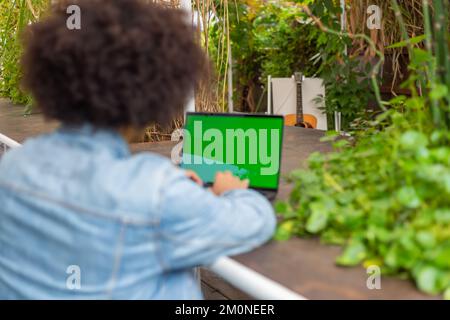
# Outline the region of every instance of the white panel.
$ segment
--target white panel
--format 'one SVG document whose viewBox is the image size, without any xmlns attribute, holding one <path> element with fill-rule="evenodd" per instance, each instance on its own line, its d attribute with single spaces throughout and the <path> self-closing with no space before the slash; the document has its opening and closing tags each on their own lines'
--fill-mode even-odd
<svg viewBox="0 0 450 320">
<path fill-rule="evenodd" d="M 188 112 L 195 112 L 196 110 L 195 103 L 195 99 L 193 96 L 188 102 L 185 108 L 185 111 Z"/>
<path fill-rule="evenodd" d="M 193 23 L 192 18 L 192 1 L 190 0 L 181 0 L 180 3 L 180 7 L 185 10 L 187 11 L 190 24 L 191 23 Z M 192 96 L 192 97 L 188 102 L 185 108 L 185 111 L 188 112 L 194 112 L 196 111 L 195 104 L 195 95 L 193 91 Z"/>
<path fill-rule="evenodd" d="M 296 84 L 294 78 L 272 78 L 272 90 L 273 104 L 272 108 L 274 114 L 279 114 L 283 115 L 296 113 Z"/>
<path fill-rule="evenodd" d="M 192 11 L 192 1 L 190 0 L 181 0 L 180 3 L 180 7 L 185 10 L 189 12 L 191 15 Z"/>
<path fill-rule="evenodd" d="M 325 90 L 323 86 L 323 81 L 319 78 L 305 78 L 305 79 L 302 85 L 303 107 L 304 114 L 310 114 L 314 115 L 317 119 L 317 129 L 322 130 L 327 130 L 327 119 L 326 115 L 319 108 L 321 104 L 317 105 L 313 100 L 317 98 L 319 95 L 323 97 L 325 96 Z"/>
<path fill-rule="evenodd" d="M 284 115 L 296 113 L 296 83 L 294 78 L 272 78 L 273 113 Z M 303 108 L 304 113 L 314 115 L 317 119 L 317 129 L 322 130 L 327 130 L 327 121 L 326 116 L 318 107 L 321 105 L 316 105 L 313 100 L 320 95 L 324 97 L 325 93 L 325 90 L 322 83 L 322 79 L 318 78 L 305 78 L 302 86 Z"/>
</svg>

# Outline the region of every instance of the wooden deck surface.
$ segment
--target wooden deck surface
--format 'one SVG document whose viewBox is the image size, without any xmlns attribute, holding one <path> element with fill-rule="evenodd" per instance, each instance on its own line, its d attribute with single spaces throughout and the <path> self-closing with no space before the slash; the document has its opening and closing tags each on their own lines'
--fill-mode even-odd
<svg viewBox="0 0 450 320">
<path fill-rule="evenodd" d="M 367 275 L 365 270 L 361 267 L 345 268 L 336 266 L 334 261 L 341 251 L 339 247 L 323 245 L 316 239 L 292 239 L 285 242 L 271 242 L 252 252 L 234 257 L 239 262 L 295 291 L 309 299 L 425 299 L 434 298 L 419 292 L 412 282 L 389 277 L 382 277 L 380 290 L 371 290 L 366 287 Z M 282 174 L 286 174 L 293 169 L 302 165 L 309 154 L 315 151 L 326 152 L 330 151 L 330 145 L 318 141 L 324 133 L 316 130 L 297 128 L 286 128 L 284 139 L 282 162 L 281 166 Z M 37 115 L 23 118 L 20 114 L 21 110 L 6 110 L 12 106 L 0 99 L 0 132 L 18 141 L 22 141 L 27 137 L 51 130 L 55 127 L 55 123 L 46 123 Z M 206 297 L 218 299 L 225 298 L 246 298 L 246 296 L 223 283 L 213 275 L 205 273 L 205 279 L 209 279 L 203 285 Z M 168 156 L 174 143 L 170 142 L 134 144 L 131 148 L 133 152 L 153 151 Z M 278 199 L 286 199 L 292 187 L 282 179 Z"/>
<path fill-rule="evenodd" d="M 285 242 L 277 242 L 273 241 L 251 252 L 233 258 L 248 267 L 276 281 L 309 299 L 431 299 L 436 298 L 424 294 L 418 291 L 412 282 L 390 277 L 382 277 L 380 290 L 367 288 L 367 282 L 368 276 L 365 269 L 361 266 L 349 268 L 335 266 L 335 260 L 342 250 L 338 246 L 322 245 L 318 239 L 300 239 L 296 238 Z M 281 171 L 284 176 L 294 169 L 304 165 L 308 155 L 315 151 L 328 152 L 332 149 L 327 143 L 320 142 L 323 132 L 316 130 L 286 127 L 282 155 Z M 137 144 L 132 146 L 135 152 L 144 151 L 151 151 L 170 157 L 170 151 L 174 143 L 169 142 L 153 144 Z M 287 199 L 292 186 L 282 179 L 277 199 Z"/>
<path fill-rule="evenodd" d="M 43 133 L 52 131 L 58 124 L 54 121 L 45 121 L 41 114 L 36 112 L 30 115 L 24 115 L 25 107 L 11 104 L 8 100 L 0 98 L 0 133 L 4 134 L 18 142 L 22 142 L 27 138 Z"/>
</svg>

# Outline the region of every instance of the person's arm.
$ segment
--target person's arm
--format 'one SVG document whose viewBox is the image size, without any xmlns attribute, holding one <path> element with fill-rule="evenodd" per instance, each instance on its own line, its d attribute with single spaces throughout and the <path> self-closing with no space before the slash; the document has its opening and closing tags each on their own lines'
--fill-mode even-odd
<svg viewBox="0 0 450 320">
<path fill-rule="evenodd" d="M 239 254 L 250 250 L 267 241 L 273 234 L 276 222 L 273 208 L 266 198 L 255 191 L 246 189 L 227 190 L 218 196 L 212 192 L 216 186 L 215 192 L 220 192 L 227 189 L 223 184 L 216 183 L 212 190 L 204 189 L 188 178 L 182 170 L 170 168 L 167 173 L 165 183 L 160 192 L 161 200 L 159 208 L 160 222 L 158 234 L 161 261 L 167 270 L 179 269 L 209 264 L 222 256 Z"/>
</svg>

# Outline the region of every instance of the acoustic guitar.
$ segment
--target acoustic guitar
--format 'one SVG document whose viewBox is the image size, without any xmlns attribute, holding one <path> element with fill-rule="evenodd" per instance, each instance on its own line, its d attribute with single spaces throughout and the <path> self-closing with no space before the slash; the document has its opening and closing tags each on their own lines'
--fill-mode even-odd
<svg viewBox="0 0 450 320">
<path fill-rule="evenodd" d="M 314 115 L 308 114 L 304 114 L 303 111 L 302 87 L 303 79 L 303 74 L 300 72 L 294 72 L 294 76 L 296 83 L 297 102 L 296 105 L 296 114 L 289 114 L 285 116 L 285 125 L 290 126 L 295 126 L 307 128 L 317 128 L 317 119 Z"/>
</svg>

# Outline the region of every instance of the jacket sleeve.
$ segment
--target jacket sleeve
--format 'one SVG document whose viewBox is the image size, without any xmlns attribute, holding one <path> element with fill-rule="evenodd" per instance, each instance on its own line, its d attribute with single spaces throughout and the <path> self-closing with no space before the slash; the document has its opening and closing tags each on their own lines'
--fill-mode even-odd
<svg viewBox="0 0 450 320">
<path fill-rule="evenodd" d="M 276 221 L 273 209 L 267 199 L 255 191 L 251 190 L 232 190 L 218 197 L 208 190 L 199 186 L 185 176 L 184 172 L 177 168 L 171 167 L 167 172 L 165 182 L 161 189 L 159 209 L 160 221 L 158 233 L 159 238 L 161 262 L 166 270 L 186 268 L 213 263 L 218 258 L 222 256 L 234 255 L 248 251 L 264 243 L 271 237 L 275 229 Z"/>
</svg>

